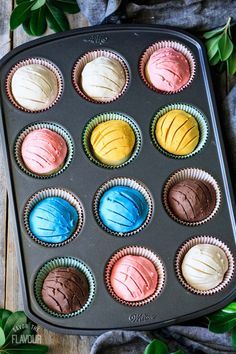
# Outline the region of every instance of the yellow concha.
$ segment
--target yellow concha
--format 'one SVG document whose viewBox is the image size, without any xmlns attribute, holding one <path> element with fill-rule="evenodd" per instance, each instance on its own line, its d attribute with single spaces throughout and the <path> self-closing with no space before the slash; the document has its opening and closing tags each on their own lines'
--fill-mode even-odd
<svg viewBox="0 0 236 354">
<path fill-rule="evenodd" d="M 135 144 L 135 135 L 132 128 L 127 122 L 120 120 L 111 120 L 98 124 L 92 132 L 90 141 L 93 149 L 94 156 L 101 162 L 107 165 L 115 166 L 119 165 L 123 163 L 129 159 L 133 151 Z"/>
<path fill-rule="evenodd" d="M 195 149 L 198 144 L 199 140 L 199 129 L 198 124 L 196 120 L 193 116 L 186 112 L 182 110 L 171 110 L 164 115 L 158 120 L 155 133 L 157 141 L 162 148 L 168 152 L 177 155 L 186 155 L 192 153 Z"/>
</svg>

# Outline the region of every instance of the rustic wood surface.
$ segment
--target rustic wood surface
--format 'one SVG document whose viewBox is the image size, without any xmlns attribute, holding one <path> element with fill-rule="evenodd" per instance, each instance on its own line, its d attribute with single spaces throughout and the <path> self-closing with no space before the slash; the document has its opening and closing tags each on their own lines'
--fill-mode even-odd
<svg viewBox="0 0 236 354">
<path fill-rule="evenodd" d="M 11 210 L 9 210 L 7 193 L 5 185 L 4 166 L 2 155 L 1 146 L 0 147 L 0 271 L 0 306 L 9 309 L 13 311 L 23 309 L 21 293 L 17 268 L 17 264 L 14 241 L 14 237 L 11 226 Z M 71 336 L 56 334 L 40 327 L 38 333 L 41 337 L 42 344 L 46 344 L 50 347 L 49 354 L 89 354 L 89 343 L 87 337 Z M 9 20 L 13 2 L 8 0 L 0 0 L 0 59 L 13 48 L 35 38 L 25 34 L 21 27 L 11 33 L 9 26 Z M 80 14 L 68 16 L 72 28 L 82 27 L 87 26 L 87 20 Z M 46 34 L 50 34 L 50 30 Z"/>
</svg>

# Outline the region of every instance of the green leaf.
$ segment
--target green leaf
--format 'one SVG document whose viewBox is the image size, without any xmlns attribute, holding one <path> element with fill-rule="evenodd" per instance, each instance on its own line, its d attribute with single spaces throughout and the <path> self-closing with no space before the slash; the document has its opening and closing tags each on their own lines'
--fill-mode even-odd
<svg viewBox="0 0 236 354">
<path fill-rule="evenodd" d="M 58 7 L 65 12 L 69 13 L 70 14 L 74 14 L 79 12 L 80 10 L 78 5 L 76 1 L 77 0 L 54 0 L 53 3 L 54 5 Z"/>
<path fill-rule="evenodd" d="M 11 311 L 3 309 L 0 309 L 0 315 L 1 327 L 4 328 L 6 322 L 9 317 L 12 313 Z"/>
<path fill-rule="evenodd" d="M 235 348 L 236 350 L 236 327 L 234 327 L 231 332 L 232 344 L 233 348 Z"/>
<path fill-rule="evenodd" d="M 46 14 L 46 7 L 41 7 L 41 8 L 33 12 L 32 12 L 30 20 L 30 30 L 32 34 L 36 36 L 40 36 L 45 33 L 46 29 L 47 29 Z"/>
<path fill-rule="evenodd" d="M 233 47 L 234 47 L 232 42 L 227 33 L 228 32 L 224 32 L 224 33 L 220 39 L 219 40 L 218 44 L 220 56 L 221 60 L 224 61 L 228 59 L 232 53 L 233 51 Z"/>
<path fill-rule="evenodd" d="M 236 318 L 235 313 L 226 314 L 221 311 L 218 312 L 208 317 L 209 321 L 209 330 L 215 333 L 223 333 L 229 331 L 235 327 L 236 325 Z"/>
<path fill-rule="evenodd" d="M 65 31 L 69 29 L 69 23 L 67 18 L 61 9 L 58 8 L 49 3 L 47 3 L 47 10 L 46 15 L 48 24 L 50 28 L 56 32 L 58 32 Z"/>
<path fill-rule="evenodd" d="M 34 35 L 31 31 L 30 26 L 30 18 L 26 19 L 23 23 L 23 28 L 26 33 L 31 36 L 35 36 Z"/>
<path fill-rule="evenodd" d="M 220 311 L 224 312 L 229 313 L 235 313 L 236 315 L 236 302 L 233 302 L 231 303 Z"/>
<path fill-rule="evenodd" d="M 38 9 L 45 5 L 46 1 L 47 0 L 36 0 L 35 4 L 32 6 L 31 11 L 37 10 Z"/>
<path fill-rule="evenodd" d="M 3 330 L 0 326 L 0 349 L 5 343 L 5 335 Z"/>
<path fill-rule="evenodd" d="M 155 339 L 145 348 L 144 354 L 168 354 L 168 349 L 166 345 L 166 344 L 159 340 Z"/>
<path fill-rule="evenodd" d="M 217 64 L 219 64 L 217 63 L 221 60 L 220 59 L 219 51 L 217 51 L 214 57 L 210 60 L 210 64 L 213 66 Z"/>
<path fill-rule="evenodd" d="M 216 54 L 218 50 L 218 44 L 220 37 L 218 36 L 216 37 L 214 37 L 206 41 L 206 44 L 208 56 L 209 60 L 211 60 Z"/>
<path fill-rule="evenodd" d="M 223 32 L 224 28 L 225 27 L 221 27 L 216 29 L 215 29 L 207 32 L 203 34 L 203 36 L 206 40 L 207 39 L 211 38 L 218 34 L 221 34 Z"/>
<path fill-rule="evenodd" d="M 12 334 L 17 332 L 17 329 L 21 326 L 26 324 L 27 322 L 27 318 L 23 311 L 19 311 L 12 313 L 8 318 L 3 329 L 4 329 L 5 334 L 6 338 L 6 343 L 7 343 L 12 340 L 11 339 Z"/>
<path fill-rule="evenodd" d="M 23 2 L 29 2 L 33 0 L 16 0 L 16 4 L 18 5 L 22 3 Z"/>
<path fill-rule="evenodd" d="M 15 29 L 26 20 L 29 16 L 31 7 L 34 5 L 35 1 L 36 0 L 29 2 L 23 2 L 16 7 L 13 11 L 10 18 L 10 26 L 11 30 L 13 30 Z"/>
<path fill-rule="evenodd" d="M 236 72 L 236 47 L 233 52 L 229 58 L 228 59 L 228 68 L 229 74 L 234 75 Z M 233 305 L 234 307 L 234 311 L 236 314 L 236 304 L 235 302 L 230 305 L 235 304 Z"/>
<path fill-rule="evenodd" d="M 33 344 L 21 344 L 23 345 L 19 345 L 15 348 L 7 348 L 6 354 L 17 354 L 19 353 L 24 354 L 44 354 L 48 353 L 48 347 L 43 345 Z"/>
</svg>

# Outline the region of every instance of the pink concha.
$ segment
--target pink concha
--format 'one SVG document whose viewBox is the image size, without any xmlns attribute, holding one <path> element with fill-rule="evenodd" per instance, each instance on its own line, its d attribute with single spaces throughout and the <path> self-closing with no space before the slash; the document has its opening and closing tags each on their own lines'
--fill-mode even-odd
<svg viewBox="0 0 236 354">
<path fill-rule="evenodd" d="M 160 48 L 153 53 L 150 57 L 147 63 L 145 71 L 147 80 L 156 88 L 162 91 L 173 92 L 178 90 L 185 85 L 186 85 L 190 78 L 190 69 L 188 61 L 184 55 L 178 51 L 172 48 Z"/>
<path fill-rule="evenodd" d="M 37 129 L 30 132 L 25 138 L 22 144 L 21 150 L 22 158 L 26 167 L 32 172 L 39 175 L 46 175 L 56 171 L 60 169 L 64 162 L 67 155 L 68 148 L 66 143 L 63 137 L 54 131 L 44 128 L 42 129 Z"/>
<path fill-rule="evenodd" d="M 128 255 L 121 258 L 115 263 L 112 269 L 110 281 L 113 290 L 118 297 L 125 301 L 141 301 L 149 297 L 156 291 L 158 278 L 157 270 L 151 261 L 145 257 L 132 255 Z"/>
</svg>

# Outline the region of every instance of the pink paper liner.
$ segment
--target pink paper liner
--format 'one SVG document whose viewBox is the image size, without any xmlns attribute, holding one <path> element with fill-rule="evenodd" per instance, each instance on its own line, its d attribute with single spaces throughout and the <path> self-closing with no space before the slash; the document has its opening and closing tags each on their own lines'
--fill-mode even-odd
<svg viewBox="0 0 236 354">
<path fill-rule="evenodd" d="M 221 193 L 220 188 L 217 182 L 210 174 L 203 170 L 196 168 L 187 168 L 178 170 L 171 175 L 167 181 L 164 187 L 163 194 L 163 203 L 165 208 L 167 212 L 171 217 L 173 219 L 179 223 L 188 226 L 198 226 L 203 224 L 211 220 L 215 216 L 219 209 L 221 204 Z M 206 181 L 212 185 L 215 191 L 216 195 L 216 204 L 214 209 L 210 215 L 206 218 L 200 221 L 194 222 L 188 222 L 181 220 L 173 213 L 169 207 L 168 202 L 168 195 L 170 188 L 174 186 L 177 183 L 183 180 L 188 178 Z"/>
<path fill-rule="evenodd" d="M 228 285 L 232 278 L 234 273 L 235 264 L 233 256 L 227 245 L 218 239 L 214 237 L 204 235 L 200 236 L 194 237 L 188 240 L 181 246 L 177 252 L 175 262 L 175 268 L 177 277 L 183 287 L 184 287 L 189 291 L 194 294 L 201 295 L 212 295 L 217 293 L 224 289 Z M 192 247 L 199 244 L 209 244 L 217 246 L 221 248 L 225 253 L 227 257 L 229 266 L 227 271 L 225 274 L 223 282 L 216 287 L 212 289 L 208 290 L 198 290 L 194 288 L 187 283 L 182 275 L 181 269 L 181 265 L 185 255 Z"/>
<path fill-rule="evenodd" d="M 134 246 L 130 246 L 117 251 L 110 259 L 106 267 L 105 272 L 105 282 L 108 290 L 112 297 L 119 302 L 125 305 L 133 307 L 138 307 L 143 306 L 151 302 L 157 298 L 162 292 L 164 288 L 166 281 L 166 273 L 164 265 L 161 259 L 155 253 L 148 249 L 144 247 Z M 112 287 L 110 281 L 110 277 L 112 269 L 114 265 L 118 260 L 127 255 L 133 255 L 145 257 L 151 261 L 155 267 L 157 271 L 158 277 L 158 282 L 157 287 L 155 291 L 152 295 L 145 299 L 141 301 L 136 301 L 132 302 L 126 301 L 117 296 Z"/>
<path fill-rule="evenodd" d="M 150 192 L 147 188 L 143 183 L 130 178 L 124 177 L 116 177 L 118 178 L 113 178 L 102 184 L 97 191 L 94 197 L 93 205 L 94 213 L 96 220 L 100 227 L 108 233 L 112 235 L 123 237 L 131 236 L 136 234 L 143 230 L 149 223 L 152 217 L 154 208 L 154 204 L 153 199 Z M 134 231 L 122 233 L 116 232 L 111 230 L 103 224 L 99 216 L 99 203 L 101 198 L 105 191 L 115 186 L 127 186 L 135 189 L 142 193 L 148 204 L 149 208 L 148 214 L 146 219 L 142 225 Z"/>
<path fill-rule="evenodd" d="M 139 62 L 139 69 L 140 75 L 142 79 L 148 88 L 158 93 L 167 94 L 174 94 L 182 91 L 187 87 L 190 85 L 194 78 L 196 71 L 196 62 L 194 57 L 191 51 L 184 45 L 178 42 L 172 41 L 161 41 L 155 43 L 146 49 L 146 50 L 142 55 Z M 158 89 L 154 86 L 146 79 L 145 70 L 146 65 L 150 56 L 157 50 L 161 48 L 172 48 L 178 51 L 184 55 L 187 60 L 189 64 L 190 70 L 190 77 L 188 82 L 179 89 L 175 91 L 163 91 Z"/>
<path fill-rule="evenodd" d="M 23 217 L 24 221 L 24 225 L 28 235 L 37 243 L 46 247 L 54 248 L 66 245 L 72 241 L 78 236 L 82 229 L 85 221 L 85 216 L 84 209 L 80 200 L 74 194 L 67 190 L 59 188 L 47 188 L 42 190 L 41 190 L 30 197 L 25 206 L 24 211 Z M 68 239 L 63 242 L 57 243 L 49 243 L 39 240 L 31 231 L 29 224 L 29 215 L 34 206 L 40 201 L 48 197 L 56 197 L 54 196 L 63 198 L 76 208 L 78 215 L 78 224 L 76 229 L 72 235 Z"/>
<path fill-rule="evenodd" d="M 45 59 L 41 58 L 29 58 L 19 62 L 15 65 L 12 67 L 7 76 L 5 86 L 7 96 L 10 102 L 18 109 L 25 112 L 32 113 L 37 113 L 45 111 L 53 107 L 58 101 L 62 95 L 63 89 L 63 78 L 61 73 L 57 66 L 51 62 Z M 24 66 L 31 64 L 37 64 L 42 65 L 46 67 L 52 71 L 56 76 L 58 84 L 58 93 L 56 99 L 46 108 L 38 110 L 30 110 L 18 104 L 15 100 L 13 94 L 12 96 L 11 88 L 11 84 L 12 78 L 17 69 Z"/>
<path fill-rule="evenodd" d="M 75 89 L 81 97 L 85 99 L 90 102 L 94 103 L 103 104 L 110 103 L 116 100 L 124 94 L 127 89 L 128 86 L 130 81 L 130 76 L 128 67 L 124 60 L 117 54 L 111 51 L 105 50 L 96 50 L 94 51 L 88 52 L 86 53 L 78 59 L 73 68 L 72 73 L 72 82 Z M 81 73 L 86 64 L 97 58 L 102 56 L 107 58 L 111 58 L 117 60 L 121 65 L 125 73 L 126 81 L 126 82 L 122 90 L 118 95 L 111 99 L 106 101 L 95 100 L 89 97 L 85 94 L 80 86 L 79 80 L 80 82 Z"/>
</svg>

